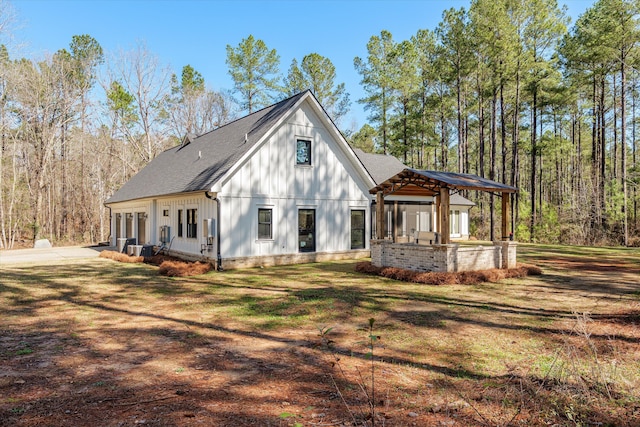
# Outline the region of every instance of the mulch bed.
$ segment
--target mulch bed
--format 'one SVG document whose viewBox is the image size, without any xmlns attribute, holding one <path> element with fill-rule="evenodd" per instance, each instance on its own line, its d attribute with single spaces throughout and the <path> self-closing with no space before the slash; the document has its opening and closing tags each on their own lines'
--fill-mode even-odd
<svg viewBox="0 0 640 427">
<path fill-rule="evenodd" d="M 541 275 L 542 271 L 539 267 L 531 265 L 522 264 L 518 264 L 516 268 L 508 269 L 493 269 L 476 271 L 460 272 L 420 272 L 392 267 L 376 267 L 370 262 L 361 262 L 356 264 L 355 270 L 362 273 L 375 275 L 401 281 L 432 285 L 453 285 L 457 284 L 468 285 L 474 285 L 486 282 L 497 282 L 504 279 L 511 278 L 520 278 L 532 275 Z"/>
<path fill-rule="evenodd" d="M 177 258 L 165 255 L 155 255 L 150 257 L 136 256 L 131 256 L 115 251 L 101 251 L 100 257 L 126 263 L 144 263 L 154 265 L 159 267 L 159 274 L 171 277 L 184 277 L 204 274 L 210 271 L 212 267 L 211 263 L 199 262 L 200 261 L 193 262 L 181 260 Z"/>
</svg>

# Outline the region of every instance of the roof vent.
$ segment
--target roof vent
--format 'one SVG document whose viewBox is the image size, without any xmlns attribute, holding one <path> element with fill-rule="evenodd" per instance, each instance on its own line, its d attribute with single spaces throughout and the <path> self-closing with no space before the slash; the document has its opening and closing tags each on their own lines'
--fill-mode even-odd
<svg viewBox="0 0 640 427">
<path fill-rule="evenodd" d="M 248 133 L 245 133 L 244 143 L 247 143 L 248 141 Z"/>
<path fill-rule="evenodd" d="M 201 159 L 202 158 L 202 154 L 201 151 L 198 151 L 198 159 Z"/>
</svg>

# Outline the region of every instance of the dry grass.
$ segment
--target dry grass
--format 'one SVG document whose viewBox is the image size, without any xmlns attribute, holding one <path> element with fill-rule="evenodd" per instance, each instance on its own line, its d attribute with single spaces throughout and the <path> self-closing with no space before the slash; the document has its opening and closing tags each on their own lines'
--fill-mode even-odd
<svg viewBox="0 0 640 427">
<path fill-rule="evenodd" d="M 523 261 L 544 267 L 545 275 L 503 279 L 498 283 L 423 285 L 354 272 L 355 262 L 340 262 L 218 272 L 199 276 L 167 278 L 158 274 L 158 267 L 144 263 L 117 263 L 102 259 L 67 261 L 55 265 L 2 267 L 0 278 L 0 426 L 191 425 L 240 426 L 365 425 L 367 409 L 359 385 L 367 382 L 372 350 L 366 346 L 368 318 L 375 318 L 376 345 L 373 349 L 377 403 L 378 426 L 630 426 L 640 425 L 640 253 L 625 250 L 546 247 L 522 245 L 517 248 Z M 344 376 L 320 343 L 330 338 Z"/>
<path fill-rule="evenodd" d="M 100 252 L 99 257 L 113 260 L 118 262 L 127 263 L 140 263 L 144 262 L 144 257 L 140 256 L 133 256 L 115 251 L 110 251 L 107 250 Z"/>
</svg>

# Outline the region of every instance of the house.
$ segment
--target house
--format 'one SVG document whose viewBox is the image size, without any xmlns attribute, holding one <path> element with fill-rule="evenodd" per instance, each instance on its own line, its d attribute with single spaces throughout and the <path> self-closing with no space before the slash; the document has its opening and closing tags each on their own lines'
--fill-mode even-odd
<svg viewBox="0 0 640 427">
<path fill-rule="evenodd" d="M 365 153 L 351 148 L 312 93 L 306 91 L 197 137 L 189 135 L 180 144 L 161 153 L 127 182 L 104 203 L 111 209 L 111 244 L 120 248 L 125 241 L 135 240 L 138 247 L 157 245 L 180 257 L 211 260 L 220 268 L 284 264 L 369 256 L 371 236 L 376 236 L 377 199 L 370 193 L 372 189 L 406 170 L 406 166 L 392 156 Z M 437 229 L 437 199 L 433 193 L 419 195 L 391 194 L 384 198 L 384 238 L 399 243 L 416 243 L 422 232 L 434 234 Z M 450 198 L 450 240 L 469 238 L 468 211 L 474 204 L 454 192 Z"/>
<path fill-rule="evenodd" d="M 173 253 L 188 258 L 210 259 L 220 268 L 293 263 L 369 256 L 372 196 L 368 192 L 376 183 L 311 92 L 306 91 L 197 137 L 186 137 L 181 144 L 161 153 L 127 182 L 104 203 L 111 209 L 111 244 L 115 245 L 127 238 L 135 238 L 138 244 L 163 245 Z"/>
<path fill-rule="evenodd" d="M 415 242 L 419 233 L 424 232 L 435 233 L 437 217 L 436 212 L 436 201 L 434 196 L 414 195 L 391 195 L 384 198 L 385 234 L 386 238 L 399 243 Z M 368 171 L 377 185 L 382 183 L 391 177 L 403 171 L 407 167 L 395 157 L 388 155 L 366 153 L 359 149 L 354 149 L 355 153 Z M 456 193 L 450 195 L 450 237 L 452 241 L 469 240 L 469 210 L 476 204 Z M 376 203 L 375 198 L 372 202 L 372 235 L 376 235 Z"/>
</svg>

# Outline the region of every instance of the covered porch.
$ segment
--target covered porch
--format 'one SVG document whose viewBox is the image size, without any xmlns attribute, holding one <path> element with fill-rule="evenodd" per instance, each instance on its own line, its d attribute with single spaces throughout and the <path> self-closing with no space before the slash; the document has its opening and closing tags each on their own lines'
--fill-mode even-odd
<svg viewBox="0 0 640 427">
<path fill-rule="evenodd" d="M 510 227 L 510 198 L 517 188 L 474 175 L 448 172 L 425 171 L 407 168 L 371 189 L 370 193 L 376 195 L 376 236 L 371 242 L 371 255 L 373 264 L 380 267 L 390 266 L 418 271 L 446 271 L 453 272 L 497 268 L 514 268 L 516 263 L 516 243 L 512 241 L 512 231 Z M 464 190 L 491 192 L 502 199 L 501 232 L 501 239 L 496 241 L 493 246 L 462 247 L 451 243 L 450 222 L 450 196 Z M 420 196 L 430 196 L 434 198 L 437 217 L 434 225 L 438 238 L 437 243 L 426 245 L 398 242 L 394 240 L 385 239 L 384 208 L 384 198 L 391 195 Z"/>
</svg>

